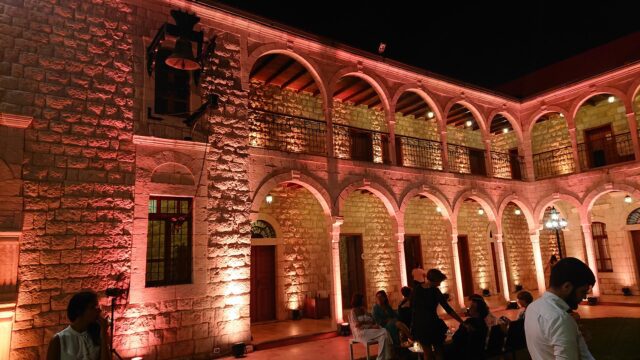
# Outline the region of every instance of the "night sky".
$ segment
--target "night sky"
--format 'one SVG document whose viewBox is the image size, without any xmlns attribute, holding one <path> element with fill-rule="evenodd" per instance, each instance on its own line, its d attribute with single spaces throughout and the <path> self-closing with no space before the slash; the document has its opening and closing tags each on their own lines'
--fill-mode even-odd
<svg viewBox="0 0 640 360">
<path fill-rule="evenodd" d="M 519 1 L 506 2 L 478 1 L 465 3 L 454 1 L 344 1 L 224 0 L 221 3 L 376 54 L 379 42 L 387 42 L 385 57 L 470 83 L 492 88 L 548 65 L 633 32 L 640 30 L 640 1 L 581 2 L 571 8 L 557 6 L 561 2 L 531 1 L 526 3 Z"/>
</svg>

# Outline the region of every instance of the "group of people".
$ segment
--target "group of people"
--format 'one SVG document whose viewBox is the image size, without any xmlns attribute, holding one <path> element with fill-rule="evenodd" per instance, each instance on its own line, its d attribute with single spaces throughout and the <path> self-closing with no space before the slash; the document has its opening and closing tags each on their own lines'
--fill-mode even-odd
<svg viewBox="0 0 640 360">
<path fill-rule="evenodd" d="M 468 297 L 467 319 L 463 319 L 449 304 L 447 296 L 440 291 L 439 286 L 448 277 L 436 268 L 423 273 L 417 269 L 412 272 L 414 279 L 413 288 L 403 287 L 401 301 L 396 309 L 391 307 L 387 294 L 383 290 L 376 292 L 376 302 L 370 314 L 364 306 L 364 294 L 353 294 L 349 318 L 354 338 L 363 343 L 374 341 L 378 343 L 378 360 L 394 359 L 396 349 L 418 341 L 426 359 L 483 359 L 490 329 L 498 324 L 506 330 L 511 321 L 505 317 L 497 317 L 491 313 L 482 295 L 475 294 Z M 520 291 L 517 295 L 517 301 L 521 308 L 516 320 L 523 321 L 528 350 L 533 360 L 562 359 L 593 359 L 576 321 L 578 314 L 574 312 L 595 283 L 595 277 L 587 265 L 575 258 L 566 258 L 556 262 L 550 272 L 549 289 L 536 301 L 528 291 Z M 439 305 L 460 325 L 446 346 L 448 327 L 436 312 Z"/>
</svg>

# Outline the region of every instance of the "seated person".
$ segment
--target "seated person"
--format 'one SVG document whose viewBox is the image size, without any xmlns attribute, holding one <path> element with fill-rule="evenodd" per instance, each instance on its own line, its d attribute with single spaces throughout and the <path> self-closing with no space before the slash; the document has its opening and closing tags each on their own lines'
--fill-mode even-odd
<svg viewBox="0 0 640 360">
<path fill-rule="evenodd" d="M 410 327 L 412 318 L 411 299 L 412 289 L 406 286 L 401 288 L 401 293 L 403 297 L 398 307 L 398 319 L 408 327 Z"/>
<path fill-rule="evenodd" d="M 486 318 L 489 313 L 489 309 L 484 299 L 475 297 L 471 299 L 468 312 L 469 316 L 454 334 L 452 344 L 446 347 L 445 352 L 445 358 L 450 359 L 484 359 L 484 354 L 485 344 L 488 332 L 488 328 L 486 324 Z"/>
<path fill-rule="evenodd" d="M 528 306 L 530 304 L 533 302 L 533 297 L 531 293 L 523 290 L 524 291 L 520 291 L 517 295 L 517 302 L 522 308 L 518 315 L 518 320 L 526 318 L 525 317 L 525 313 Z"/>
<path fill-rule="evenodd" d="M 399 347 L 400 343 L 399 332 L 406 338 L 410 338 L 410 331 L 406 325 L 398 320 L 398 315 L 392 307 L 390 306 L 388 296 L 384 290 L 381 290 L 376 293 L 376 299 L 377 303 L 373 306 L 372 314 L 375 321 L 378 325 L 385 328 L 389 333 L 395 345 Z"/>
<path fill-rule="evenodd" d="M 506 325 L 506 323 L 503 318 L 498 318 L 498 317 L 491 313 L 490 309 L 485 319 L 486 324 L 489 329 L 493 326 L 498 325 Z M 483 302 L 485 302 L 483 297 L 481 295 L 477 294 L 473 294 L 469 296 L 469 300 L 472 301 L 473 299 L 477 299 Z"/>
<path fill-rule="evenodd" d="M 366 310 L 364 306 L 364 295 L 356 293 L 352 296 L 351 304 L 352 308 L 349 314 L 349 322 L 354 339 L 357 341 L 365 344 L 370 341 L 377 341 L 378 345 L 378 353 L 377 360 L 385 360 L 392 359 L 393 354 L 392 347 L 392 340 L 388 331 L 376 324 L 372 316 Z"/>
</svg>

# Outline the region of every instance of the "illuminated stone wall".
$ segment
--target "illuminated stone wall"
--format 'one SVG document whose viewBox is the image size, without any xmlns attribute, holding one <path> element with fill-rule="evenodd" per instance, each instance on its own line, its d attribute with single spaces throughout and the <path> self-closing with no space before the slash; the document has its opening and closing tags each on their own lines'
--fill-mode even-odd
<svg viewBox="0 0 640 360">
<path fill-rule="evenodd" d="M 465 202 L 461 207 L 458 216 L 458 225 L 457 227 L 459 235 L 467 235 L 469 247 L 469 254 L 471 261 L 474 289 L 474 293 L 481 293 L 482 289 L 490 289 L 492 293 L 495 293 L 495 289 L 492 260 L 492 255 L 490 251 L 489 236 L 489 224 L 486 213 L 482 215 L 478 214 L 478 210 L 482 207 L 476 202 Z"/>
<path fill-rule="evenodd" d="M 606 99 L 594 105 L 586 103 L 582 105 L 575 116 L 576 131 L 577 143 L 584 143 L 584 132 L 585 130 L 601 126 L 611 123 L 611 127 L 614 134 L 621 134 L 629 132 L 629 128 L 624 106 L 618 98 L 613 103 L 609 103 Z"/>
<path fill-rule="evenodd" d="M 343 234 L 362 234 L 363 246 L 367 305 L 375 304 L 375 293 L 379 290 L 385 290 L 388 294 L 392 304 L 397 304 L 401 298 L 400 289 L 400 275 L 398 271 L 398 260 L 396 243 L 393 237 L 391 219 L 382 201 L 370 193 L 363 194 L 358 190 L 349 195 L 345 202 L 344 209 L 344 223 L 340 229 Z"/>
<path fill-rule="evenodd" d="M 531 137 L 532 145 L 532 153 L 536 154 L 547 151 L 564 147 L 571 146 L 568 129 L 565 118 L 561 117 L 557 114 L 553 114 L 548 120 L 537 123 L 533 126 Z"/>
<path fill-rule="evenodd" d="M 502 220 L 502 226 L 504 246 L 506 251 L 506 261 L 510 278 L 510 291 L 513 292 L 516 285 L 520 284 L 527 290 L 537 289 L 536 272 L 533 255 L 533 251 L 528 228 L 527 222 L 523 214 L 515 215 L 516 206 L 511 203 L 505 208 Z"/>
<path fill-rule="evenodd" d="M 309 191 L 300 186 L 291 184 L 279 187 L 270 192 L 274 201 L 270 204 L 263 203 L 260 209 L 260 214 L 268 215 L 277 221 L 280 231 L 277 235 L 277 273 L 280 278 L 278 289 L 280 302 L 276 304 L 279 319 L 287 319 L 290 315 L 288 310 L 302 308 L 306 296 L 314 297 L 320 292 L 327 294 L 331 292 L 331 262 L 326 260 L 330 257 L 331 252 L 328 234 L 328 225 L 320 204 Z"/>
<path fill-rule="evenodd" d="M 396 121 L 395 126 L 395 133 L 399 135 L 412 137 L 440 142 L 440 136 L 435 117 L 432 120 L 425 117 L 416 118 L 412 115 L 408 116 L 404 116 L 400 113 L 396 113 L 395 116 Z"/>
<path fill-rule="evenodd" d="M 249 107 L 253 109 L 259 109 L 277 113 L 303 117 L 317 120 L 324 121 L 323 106 L 321 98 L 305 92 L 297 92 L 286 89 L 282 89 L 278 86 L 270 85 L 265 86 L 264 83 L 256 80 L 251 80 L 249 94 Z"/>
</svg>

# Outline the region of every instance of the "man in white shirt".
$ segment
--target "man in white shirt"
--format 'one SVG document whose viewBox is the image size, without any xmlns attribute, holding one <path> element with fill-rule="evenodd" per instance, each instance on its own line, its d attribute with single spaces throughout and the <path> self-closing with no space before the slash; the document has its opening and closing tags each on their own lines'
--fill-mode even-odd
<svg viewBox="0 0 640 360">
<path fill-rule="evenodd" d="M 580 302 L 587 294 L 596 281 L 593 273 L 586 264 L 575 258 L 566 258 L 561 260 L 552 268 L 550 278 L 550 286 L 546 293 L 527 307 L 525 322 L 525 331 L 528 350 L 533 360 L 565 359 L 570 360 L 586 359 L 590 360 L 594 359 L 589 351 L 576 322 L 568 311 L 577 309 Z"/>
</svg>

